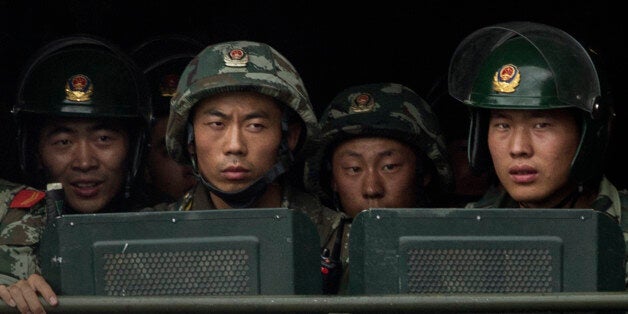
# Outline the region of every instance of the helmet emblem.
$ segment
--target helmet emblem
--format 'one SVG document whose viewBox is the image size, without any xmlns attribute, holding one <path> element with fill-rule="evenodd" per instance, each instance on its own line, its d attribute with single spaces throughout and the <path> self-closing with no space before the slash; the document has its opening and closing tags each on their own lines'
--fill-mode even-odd
<svg viewBox="0 0 628 314">
<path fill-rule="evenodd" d="M 236 49 L 231 49 L 231 50 L 224 54 L 223 60 L 224 60 L 226 66 L 233 67 L 245 67 L 247 64 L 249 60 L 248 54 L 242 49 L 240 48 L 234 48 Z"/>
<path fill-rule="evenodd" d="M 366 93 L 362 93 L 355 98 L 350 108 L 350 111 L 354 113 L 358 113 L 372 111 L 374 107 L 374 103 L 373 98 L 370 94 Z"/>
<path fill-rule="evenodd" d="M 518 69 L 515 65 L 511 64 L 506 64 L 501 67 L 495 74 L 493 78 L 493 90 L 504 93 L 511 93 L 515 91 L 519 84 L 520 80 L 520 73 Z"/>
<path fill-rule="evenodd" d="M 67 100 L 74 101 L 78 102 L 89 101 L 91 96 L 93 92 L 93 86 L 91 80 L 85 75 L 77 74 L 72 76 L 66 81 L 65 90 Z"/>
<path fill-rule="evenodd" d="M 175 74 L 168 74 L 164 76 L 163 76 L 159 87 L 161 96 L 166 97 L 173 97 L 176 91 L 177 85 L 179 80 L 179 76 Z"/>
</svg>

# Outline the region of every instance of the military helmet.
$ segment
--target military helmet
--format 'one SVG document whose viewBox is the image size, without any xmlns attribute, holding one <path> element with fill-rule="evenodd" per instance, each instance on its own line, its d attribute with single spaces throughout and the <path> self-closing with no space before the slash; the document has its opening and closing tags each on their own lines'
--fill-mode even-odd
<svg viewBox="0 0 628 314">
<path fill-rule="evenodd" d="M 320 122 L 321 137 L 317 153 L 311 158 L 306 161 L 305 172 L 305 184 L 308 189 L 319 194 L 325 204 L 331 204 L 332 193 L 330 185 L 331 169 L 330 160 L 333 149 L 344 140 L 365 136 L 372 136 L 392 138 L 407 144 L 418 152 L 422 152 L 433 164 L 436 171 L 438 185 L 443 192 L 451 189 L 453 185 L 453 175 L 446 150 L 445 141 L 440 130 L 439 122 L 429 105 L 418 95 L 408 87 L 395 83 L 375 83 L 350 87 L 339 93 L 323 111 Z"/>
<path fill-rule="evenodd" d="M 143 72 L 148 80 L 149 91 L 152 99 L 153 114 L 156 118 L 169 115 L 170 101 L 176 90 L 180 76 L 187 65 L 204 47 L 200 42 L 193 38 L 181 35 L 166 35 L 152 37 L 142 42 L 131 50 L 130 55 Z"/>
<path fill-rule="evenodd" d="M 137 174 L 142 154 L 142 149 L 152 117 L 151 106 L 144 77 L 132 60 L 117 47 L 103 39 L 86 35 L 77 35 L 57 39 L 44 46 L 35 54 L 22 72 L 18 88 L 16 103 L 11 110 L 18 127 L 18 136 L 21 168 L 27 177 L 33 178 L 37 172 L 37 163 L 34 159 L 36 146 L 37 127 L 31 118 L 52 116 L 98 118 L 116 118 L 127 120 L 136 128 L 130 135 L 132 154 L 129 159 L 132 179 Z"/>
<path fill-rule="evenodd" d="M 574 108 L 582 113 L 581 139 L 579 147 L 572 163 L 571 175 L 580 183 L 600 174 L 603 156 L 609 139 L 610 119 L 613 115 L 611 105 L 602 99 L 600 81 L 594 64 L 586 49 L 570 35 L 559 29 L 547 25 L 529 22 L 514 22 L 494 25 L 477 30 L 465 38 L 458 46 L 450 62 L 448 82 L 450 95 L 469 106 L 471 110 L 471 119 L 468 155 L 471 167 L 478 171 L 484 171 L 492 166 L 486 138 L 488 123 L 487 109 L 515 109 L 530 110 L 564 108 Z"/>
<path fill-rule="evenodd" d="M 317 135 L 317 120 L 307 92 L 300 76 L 293 66 L 286 58 L 273 48 L 266 44 L 248 41 L 232 41 L 209 46 L 199 53 L 188 65 L 181 76 L 176 93 L 171 102 L 171 109 L 166 137 L 166 144 L 170 155 L 181 163 L 192 163 L 187 151 L 188 121 L 192 108 L 198 101 L 215 94 L 232 91 L 253 91 L 273 97 L 294 111 L 300 118 L 306 132 L 302 132 L 295 153 L 305 146 L 305 141 Z"/>
</svg>

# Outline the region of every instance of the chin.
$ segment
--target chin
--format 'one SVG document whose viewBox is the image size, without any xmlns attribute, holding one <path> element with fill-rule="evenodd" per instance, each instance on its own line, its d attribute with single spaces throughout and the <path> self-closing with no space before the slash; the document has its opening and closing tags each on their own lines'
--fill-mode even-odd
<svg viewBox="0 0 628 314">
<path fill-rule="evenodd" d="M 543 198 L 537 195 L 531 195 L 528 193 L 510 193 L 511 197 L 516 201 L 522 203 L 520 202 L 529 203 L 539 203 L 543 201 Z"/>
<path fill-rule="evenodd" d="M 104 209 L 104 205 L 100 204 L 101 203 L 84 202 L 74 205 L 70 201 L 70 207 L 75 211 L 81 213 L 87 214 L 92 213 L 96 213 L 101 211 Z"/>
</svg>

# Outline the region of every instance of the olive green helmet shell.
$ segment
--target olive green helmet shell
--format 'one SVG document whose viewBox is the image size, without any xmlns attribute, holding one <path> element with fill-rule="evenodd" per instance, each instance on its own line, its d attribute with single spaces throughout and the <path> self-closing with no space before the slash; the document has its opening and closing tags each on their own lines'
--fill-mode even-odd
<svg viewBox="0 0 628 314">
<path fill-rule="evenodd" d="M 34 177 L 38 173 L 34 141 L 38 135 L 34 133 L 38 125 L 33 125 L 31 118 L 38 119 L 54 116 L 61 117 L 96 118 L 112 118 L 127 121 L 133 128 L 130 138 L 131 149 L 129 158 L 130 178 L 134 179 L 140 167 L 144 144 L 152 118 L 152 110 L 145 79 L 141 72 L 131 58 L 114 45 L 102 39 L 84 35 L 78 35 L 60 38 L 49 43 L 36 52 L 20 76 L 16 102 L 12 110 L 18 129 L 18 144 L 21 168 L 27 177 Z"/>
<path fill-rule="evenodd" d="M 329 204 L 332 196 L 329 180 L 331 170 L 328 165 L 332 149 L 346 139 L 364 136 L 371 136 L 392 138 L 407 144 L 414 149 L 425 154 L 434 164 L 437 174 L 437 180 L 442 191 L 452 190 L 453 182 L 453 175 L 446 150 L 445 140 L 440 129 L 438 120 L 431 108 L 422 98 L 409 88 L 397 83 L 375 83 L 350 87 L 340 92 L 324 110 L 320 119 L 321 139 L 317 146 L 317 153 L 306 161 L 305 172 L 305 184 L 308 189 L 319 194 L 325 202 Z"/>
<path fill-rule="evenodd" d="M 600 81 L 594 64 L 585 48 L 570 35 L 559 29 L 547 25 L 529 22 L 513 22 L 486 27 L 478 30 L 466 37 L 457 48 L 450 62 L 448 82 L 450 95 L 469 106 L 471 110 L 471 122 L 469 138 L 469 159 L 471 167 L 478 171 L 484 171 L 492 168 L 486 140 L 488 117 L 485 109 L 512 109 L 531 110 L 565 108 L 575 108 L 583 115 L 582 135 L 580 145 L 572 163 L 572 176 L 581 182 L 597 174 L 601 170 L 592 165 L 601 164 L 601 159 L 608 141 L 608 125 L 612 110 L 609 106 L 601 101 L 601 92 Z"/>
<path fill-rule="evenodd" d="M 188 119 L 193 107 L 201 100 L 209 96 L 220 93 L 234 91 L 253 91 L 273 97 L 296 113 L 302 121 L 305 129 L 294 153 L 298 153 L 300 148 L 304 147 L 306 141 L 317 135 L 317 118 L 310 102 L 308 94 L 300 76 L 292 64 L 276 50 L 268 45 L 263 43 L 248 41 L 233 41 L 211 45 L 200 52 L 187 66 L 181 76 L 176 93 L 171 102 L 170 114 L 166 136 L 166 143 L 169 154 L 179 162 L 187 164 L 191 163 L 190 157 L 187 151 Z"/>
</svg>

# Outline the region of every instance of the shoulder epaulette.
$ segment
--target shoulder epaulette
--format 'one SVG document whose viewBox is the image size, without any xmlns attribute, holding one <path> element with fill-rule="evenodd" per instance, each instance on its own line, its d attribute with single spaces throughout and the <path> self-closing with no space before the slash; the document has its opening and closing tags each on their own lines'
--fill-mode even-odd
<svg viewBox="0 0 628 314">
<path fill-rule="evenodd" d="M 23 189 L 16 194 L 13 198 L 9 206 L 11 208 L 29 208 L 36 204 L 45 197 L 45 193 L 41 191 L 29 189 Z"/>
</svg>

